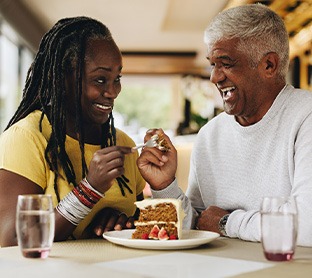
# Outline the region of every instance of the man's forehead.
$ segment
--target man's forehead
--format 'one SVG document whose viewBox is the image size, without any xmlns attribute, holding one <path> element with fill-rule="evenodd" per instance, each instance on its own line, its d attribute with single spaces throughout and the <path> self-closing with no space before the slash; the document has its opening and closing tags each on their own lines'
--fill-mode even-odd
<svg viewBox="0 0 312 278">
<path fill-rule="evenodd" d="M 214 43 L 208 44 L 207 47 L 207 59 L 211 59 L 212 57 L 215 59 L 231 59 L 231 58 L 236 51 L 237 41 L 233 39 L 230 39 L 226 40 L 220 40 Z"/>
<path fill-rule="evenodd" d="M 214 59 L 228 59 L 230 60 L 231 55 L 228 49 L 217 47 L 215 48 L 213 48 L 207 51 L 207 59 L 209 60 L 213 58 Z"/>
</svg>

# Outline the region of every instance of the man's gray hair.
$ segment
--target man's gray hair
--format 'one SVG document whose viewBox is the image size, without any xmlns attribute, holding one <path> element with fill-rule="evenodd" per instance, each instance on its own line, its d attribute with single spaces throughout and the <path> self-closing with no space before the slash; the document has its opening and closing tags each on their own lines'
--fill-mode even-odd
<svg viewBox="0 0 312 278">
<path fill-rule="evenodd" d="M 238 39 L 239 41 L 237 45 L 233 46 L 239 51 L 243 52 L 250 58 L 252 67 L 256 67 L 263 56 L 271 52 L 275 52 L 279 57 L 280 61 L 278 69 L 278 73 L 281 78 L 285 79 L 289 65 L 289 45 L 288 34 L 284 23 L 281 17 L 267 7 L 261 4 L 248 4 L 246 5 L 240 6 L 228 9 L 218 14 L 212 21 L 205 31 L 204 40 L 209 49 L 212 45 L 221 40 Z"/>
</svg>

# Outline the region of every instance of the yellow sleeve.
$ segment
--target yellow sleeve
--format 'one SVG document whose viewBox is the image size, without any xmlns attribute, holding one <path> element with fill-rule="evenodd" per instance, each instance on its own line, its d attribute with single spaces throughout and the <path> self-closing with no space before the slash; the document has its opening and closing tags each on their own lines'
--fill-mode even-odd
<svg viewBox="0 0 312 278">
<path fill-rule="evenodd" d="M 34 133 L 32 130 L 28 130 L 22 127 L 14 125 L 4 132 L 0 137 L 0 168 L 8 170 L 27 178 L 37 184 L 44 189 L 47 187 L 46 173 L 48 166 L 45 157 L 44 151 L 47 144 L 46 140 L 42 134 L 38 131 L 38 133 Z"/>
</svg>

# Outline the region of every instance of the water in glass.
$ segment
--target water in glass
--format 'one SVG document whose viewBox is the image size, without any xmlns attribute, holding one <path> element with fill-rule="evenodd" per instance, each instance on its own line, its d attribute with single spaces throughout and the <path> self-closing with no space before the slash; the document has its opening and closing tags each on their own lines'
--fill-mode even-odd
<svg viewBox="0 0 312 278">
<path fill-rule="evenodd" d="M 47 258 L 51 249 L 54 237 L 54 229 L 55 223 L 54 214 L 51 196 L 45 195 L 20 195 L 18 198 L 16 220 L 16 228 L 18 243 L 21 249 L 23 256 L 29 258 Z"/>
</svg>

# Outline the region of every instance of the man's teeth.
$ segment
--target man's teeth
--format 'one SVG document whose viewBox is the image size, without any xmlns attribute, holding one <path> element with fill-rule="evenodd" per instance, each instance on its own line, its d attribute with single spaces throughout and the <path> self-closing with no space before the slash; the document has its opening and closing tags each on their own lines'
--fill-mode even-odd
<svg viewBox="0 0 312 278">
<path fill-rule="evenodd" d="M 232 87 L 228 87 L 221 89 L 222 93 L 226 95 L 226 94 L 232 90 L 236 89 L 235 88 L 233 85 Z"/>
<path fill-rule="evenodd" d="M 101 109 L 106 109 L 104 110 L 108 109 L 111 109 L 111 106 L 105 106 L 100 104 L 96 104 L 94 105 Z"/>
</svg>

